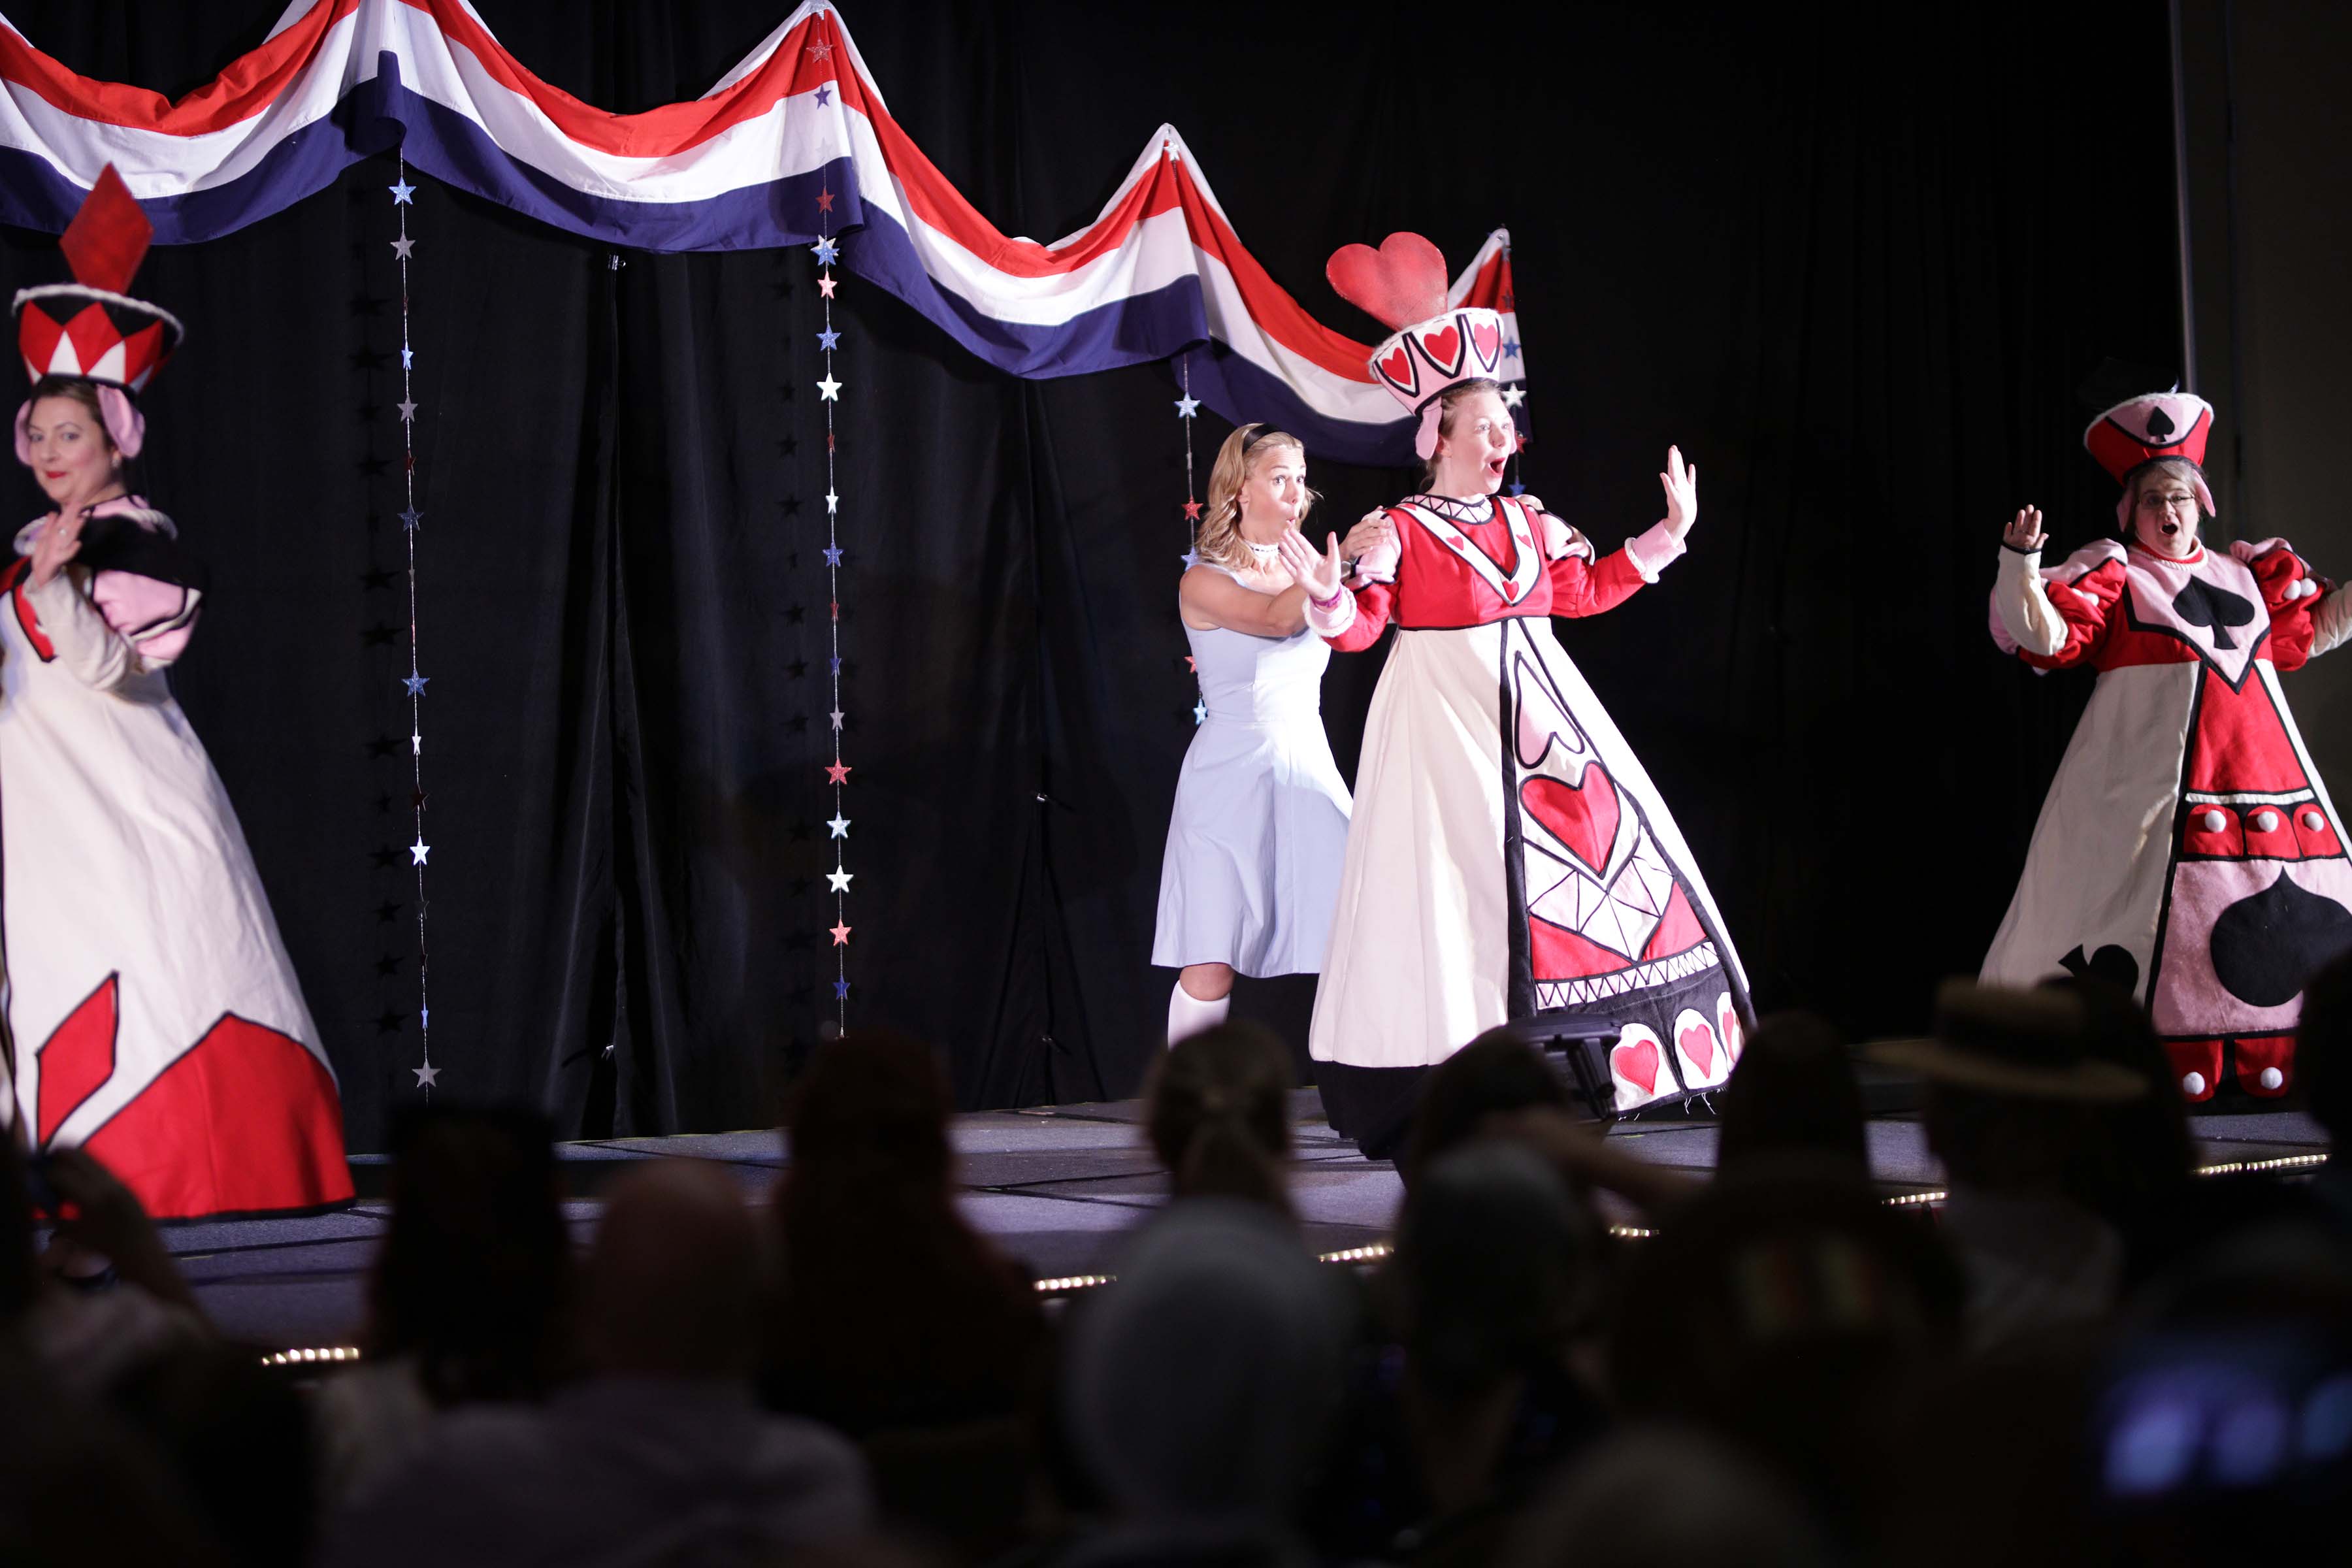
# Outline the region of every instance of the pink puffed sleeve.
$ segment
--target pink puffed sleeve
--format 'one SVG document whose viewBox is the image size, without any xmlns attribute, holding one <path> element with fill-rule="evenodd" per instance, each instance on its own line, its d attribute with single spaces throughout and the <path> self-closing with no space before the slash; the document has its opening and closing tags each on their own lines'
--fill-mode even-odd
<svg viewBox="0 0 2352 1568">
<path fill-rule="evenodd" d="M 90 596 L 110 626 L 129 644 L 142 666 L 152 669 L 168 666 L 184 651 L 198 616 L 202 595 L 197 589 L 124 572 L 101 570 L 91 579 Z"/>
</svg>

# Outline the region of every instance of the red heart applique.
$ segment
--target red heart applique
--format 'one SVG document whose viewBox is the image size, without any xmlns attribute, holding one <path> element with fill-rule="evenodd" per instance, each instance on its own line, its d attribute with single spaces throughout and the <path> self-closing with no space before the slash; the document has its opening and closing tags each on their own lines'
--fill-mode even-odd
<svg viewBox="0 0 2352 1568">
<path fill-rule="evenodd" d="M 1422 335 L 1420 342 L 1434 363 L 1450 374 L 1457 366 L 1461 347 L 1461 335 L 1457 327 L 1449 325 L 1440 331 Z"/>
<path fill-rule="evenodd" d="M 1577 785 L 1544 776 L 1528 780 L 1521 788 L 1522 805 L 1598 878 L 1605 873 L 1618 829 L 1622 808 L 1612 779 L 1597 762 L 1588 762 Z"/>
<path fill-rule="evenodd" d="M 1708 1025 L 1702 1021 L 1678 1032 L 1678 1044 L 1684 1055 L 1696 1068 L 1700 1078 L 1712 1078 L 1716 1048 L 1714 1034 Z"/>
<path fill-rule="evenodd" d="M 1402 386 L 1410 392 L 1416 388 L 1417 381 L 1412 362 L 1406 349 L 1401 344 L 1379 362 L 1379 370 L 1393 383 Z"/>
<path fill-rule="evenodd" d="M 1657 1045 L 1654 1040 L 1645 1037 L 1630 1044 L 1620 1044 L 1612 1049 L 1612 1071 L 1618 1077 L 1640 1088 L 1644 1095 L 1654 1095 L 1661 1058 Z"/>
<path fill-rule="evenodd" d="M 1444 257 L 1434 245 L 1418 234 L 1401 232 L 1389 235 L 1378 250 L 1361 244 L 1350 244 L 1336 251 L 1327 262 L 1326 277 L 1337 293 L 1394 330 L 1442 314 L 1446 307 L 1446 281 Z"/>
<path fill-rule="evenodd" d="M 1490 370 L 1496 365 L 1500 342 L 1499 327 L 1474 324 L 1471 330 L 1472 342 L 1483 366 Z"/>
</svg>

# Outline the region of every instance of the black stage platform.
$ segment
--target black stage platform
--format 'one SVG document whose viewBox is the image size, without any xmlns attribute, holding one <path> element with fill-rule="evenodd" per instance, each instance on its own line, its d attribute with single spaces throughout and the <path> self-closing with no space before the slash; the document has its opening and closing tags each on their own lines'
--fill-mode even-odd
<svg viewBox="0 0 2352 1568">
<path fill-rule="evenodd" d="M 1166 1198 L 1166 1175 L 1141 1136 L 1139 1100 L 961 1115 L 953 1128 L 967 1215 L 1054 1290 L 1079 1288 L 1109 1268 L 1120 1235 Z M 265 1348 L 349 1346 L 360 1326 L 362 1276 L 386 1220 L 383 1160 L 361 1155 L 352 1161 L 362 1198 L 352 1210 L 317 1217 L 175 1226 L 165 1236 L 217 1326 L 230 1337 Z M 1309 1089 L 1297 1094 L 1298 1147 L 1291 1185 L 1311 1246 L 1325 1255 L 1377 1247 L 1386 1239 L 1402 1189 L 1391 1164 L 1366 1161 L 1323 1122 L 1318 1097 Z M 786 1160 L 776 1131 L 761 1131 L 560 1144 L 568 1214 L 583 1241 L 593 1231 L 602 1184 L 631 1161 L 687 1156 L 719 1162 L 736 1174 L 752 1202 L 761 1203 Z M 2192 1118 L 2206 1167 L 2315 1166 L 2326 1154 L 2326 1132 L 2299 1111 Z M 1874 1174 L 1891 1201 L 1935 1202 L 1939 1178 L 1902 1084 L 1881 1079 L 1866 1084 L 1874 1113 L 1869 1128 Z M 1712 1168 L 1717 1133 L 1711 1120 L 1670 1112 L 1662 1119 L 1626 1121 L 1608 1129 L 1611 1142 L 1643 1159 L 1696 1173 Z M 1630 1228 L 1636 1216 L 1622 1209 L 1614 1216 Z"/>
</svg>

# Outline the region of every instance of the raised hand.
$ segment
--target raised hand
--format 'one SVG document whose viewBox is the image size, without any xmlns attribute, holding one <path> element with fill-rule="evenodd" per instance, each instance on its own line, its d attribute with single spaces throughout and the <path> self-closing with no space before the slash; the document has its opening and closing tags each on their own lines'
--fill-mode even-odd
<svg viewBox="0 0 2352 1568">
<path fill-rule="evenodd" d="M 2010 548 L 2024 552 L 2035 552 L 2042 549 L 2047 537 L 2042 527 L 2042 516 L 2038 508 L 2029 506 L 2019 510 L 2003 531 L 2003 543 Z"/>
<path fill-rule="evenodd" d="M 1339 592 L 1343 571 L 1339 536 L 1335 533 L 1327 537 L 1327 552 L 1318 552 L 1295 527 L 1286 530 L 1276 543 L 1284 565 L 1314 601 L 1328 601 Z"/>
<path fill-rule="evenodd" d="M 46 584 L 79 552 L 81 532 L 88 518 L 88 508 L 70 504 L 49 516 L 36 540 L 31 557 L 31 579 L 36 586 Z"/>
<path fill-rule="evenodd" d="M 1669 447 L 1668 469 L 1659 475 L 1666 497 L 1667 513 L 1664 521 L 1675 539 L 1681 540 L 1695 521 L 1697 512 L 1697 470 L 1695 463 L 1686 466 L 1677 446 Z"/>
</svg>

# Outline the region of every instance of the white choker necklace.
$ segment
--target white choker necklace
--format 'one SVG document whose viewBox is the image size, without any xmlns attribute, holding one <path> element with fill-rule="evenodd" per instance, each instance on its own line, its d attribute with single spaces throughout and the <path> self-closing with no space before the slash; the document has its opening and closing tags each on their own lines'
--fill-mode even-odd
<svg viewBox="0 0 2352 1568">
<path fill-rule="evenodd" d="M 1243 537 L 1242 542 L 1259 563 L 1269 563 L 1279 557 L 1279 544 L 1262 544 Z"/>
</svg>

